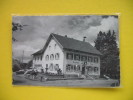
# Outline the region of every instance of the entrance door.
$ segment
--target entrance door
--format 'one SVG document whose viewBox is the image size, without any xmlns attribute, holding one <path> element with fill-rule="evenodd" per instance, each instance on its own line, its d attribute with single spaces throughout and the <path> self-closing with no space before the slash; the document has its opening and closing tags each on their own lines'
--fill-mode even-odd
<svg viewBox="0 0 133 100">
<path fill-rule="evenodd" d="M 82 74 L 85 74 L 85 66 L 83 66 L 82 69 Z"/>
</svg>

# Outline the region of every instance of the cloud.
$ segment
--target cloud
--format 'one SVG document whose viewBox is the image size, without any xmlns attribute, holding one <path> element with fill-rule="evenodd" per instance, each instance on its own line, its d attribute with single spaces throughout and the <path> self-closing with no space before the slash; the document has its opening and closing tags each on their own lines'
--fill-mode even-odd
<svg viewBox="0 0 133 100">
<path fill-rule="evenodd" d="M 68 37 L 71 37 L 82 41 L 84 36 L 88 37 L 87 38 L 86 41 L 90 42 L 93 46 L 94 45 L 94 41 L 99 31 L 103 31 L 106 32 L 109 30 L 114 30 L 116 33 L 117 37 L 118 37 L 118 20 L 117 16 L 104 16 L 96 15 L 93 15 L 89 16 L 13 16 L 13 22 L 15 22 L 19 23 L 23 25 L 29 25 L 22 28 L 24 29 L 21 31 L 19 31 L 13 32 L 13 36 L 18 40 L 17 42 L 13 42 L 13 50 L 14 56 L 18 57 L 19 59 L 22 55 L 22 50 L 25 50 L 25 59 L 29 59 L 31 54 L 36 51 L 42 48 L 44 45 L 50 33 L 57 33 L 64 36 L 64 35 L 68 35 Z M 116 40 L 119 41 L 118 39 Z"/>
<path fill-rule="evenodd" d="M 99 30 L 106 32 L 109 30 L 114 30 L 118 35 L 118 19 L 114 17 L 109 17 L 105 19 L 104 18 L 101 22 L 101 25 L 97 28 L 99 28 Z"/>
<path fill-rule="evenodd" d="M 28 45 L 18 43 L 14 43 L 12 49 L 13 47 L 13 57 L 20 60 L 21 61 L 22 61 L 22 57 L 26 62 L 28 61 L 32 58 L 31 54 L 39 50 L 40 49 L 35 49 L 32 47 L 31 47 Z"/>
<path fill-rule="evenodd" d="M 93 45 L 94 44 L 94 40 L 95 40 L 97 35 L 99 32 L 100 31 L 106 32 L 110 30 L 113 31 L 114 30 L 117 36 L 117 40 L 119 41 L 118 36 L 119 38 L 118 29 L 118 19 L 113 16 L 110 16 L 110 17 L 99 19 L 100 20 L 100 24 L 96 26 L 91 25 L 91 26 L 87 28 L 89 29 L 83 30 L 82 29 L 82 33 L 79 33 L 78 37 L 80 34 L 81 37 L 86 36 L 87 37 L 87 41 L 91 43 Z"/>
</svg>

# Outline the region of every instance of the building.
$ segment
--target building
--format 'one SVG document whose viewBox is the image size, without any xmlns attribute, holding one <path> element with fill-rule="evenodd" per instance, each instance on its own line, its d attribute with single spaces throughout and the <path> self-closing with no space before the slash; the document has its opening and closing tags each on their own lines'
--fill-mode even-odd
<svg viewBox="0 0 133 100">
<path fill-rule="evenodd" d="M 73 75 L 88 75 L 98 77 L 100 76 L 100 59 L 101 53 L 97 50 L 91 45 L 87 42 L 85 42 L 85 38 L 83 41 L 76 40 L 72 38 L 70 38 L 66 36 L 62 36 L 55 34 L 51 33 L 47 41 L 46 42 L 45 46 L 40 50 L 31 55 L 33 55 L 33 68 L 35 68 L 39 70 L 42 69 L 45 71 L 52 73 L 57 73 L 57 70 L 60 69 L 64 75 L 72 76 Z"/>
</svg>

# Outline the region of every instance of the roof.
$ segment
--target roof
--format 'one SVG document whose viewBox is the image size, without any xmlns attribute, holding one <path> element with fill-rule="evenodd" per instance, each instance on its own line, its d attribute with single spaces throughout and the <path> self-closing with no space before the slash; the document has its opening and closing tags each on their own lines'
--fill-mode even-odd
<svg viewBox="0 0 133 100">
<path fill-rule="evenodd" d="M 49 38 L 47 41 L 48 42 L 48 40 L 50 40 L 51 37 L 57 38 L 55 39 L 62 45 L 63 49 L 72 50 L 82 52 L 93 54 L 100 55 L 102 55 L 99 51 L 88 42 L 81 41 L 71 38 L 68 37 L 55 34 L 52 33 Z M 35 54 L 39 54 L 44 52 L 45 50 L 46 45 L 45 47 L 44 45 L 44 48 L 33 54 L 34 55 Z M 45 43 L 47 44 L 49 43 L 47 43 Z"/>
<path fill-rule="evenodd" d="M 63 47 L 65 49 L 67 49 L 79 51 L 89 53 L 101 55 L 101 53 L 94 47 L 88 42 L 81 41 L 71 38 L 67 38 L 69 37 L 62 36 L 55 34 L 53 34 L 53 35 Z"/>
<path fill-rule="evenodd" d="M 43 49 L 39 50 L 36 52 L 31 55 L 39 55 L 43 53 Z"/>
</svg>

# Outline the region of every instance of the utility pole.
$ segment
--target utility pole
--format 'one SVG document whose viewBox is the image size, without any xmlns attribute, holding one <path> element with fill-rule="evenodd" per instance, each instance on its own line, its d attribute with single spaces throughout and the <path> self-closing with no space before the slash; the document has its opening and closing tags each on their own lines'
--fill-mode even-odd
<svg viewBox="0 0 133 100">
<path fill-rule="evenodd" d="M 24 49 L 22 52 L 22 62 L 23 64 L 24 54 Z"/>
</svg>

